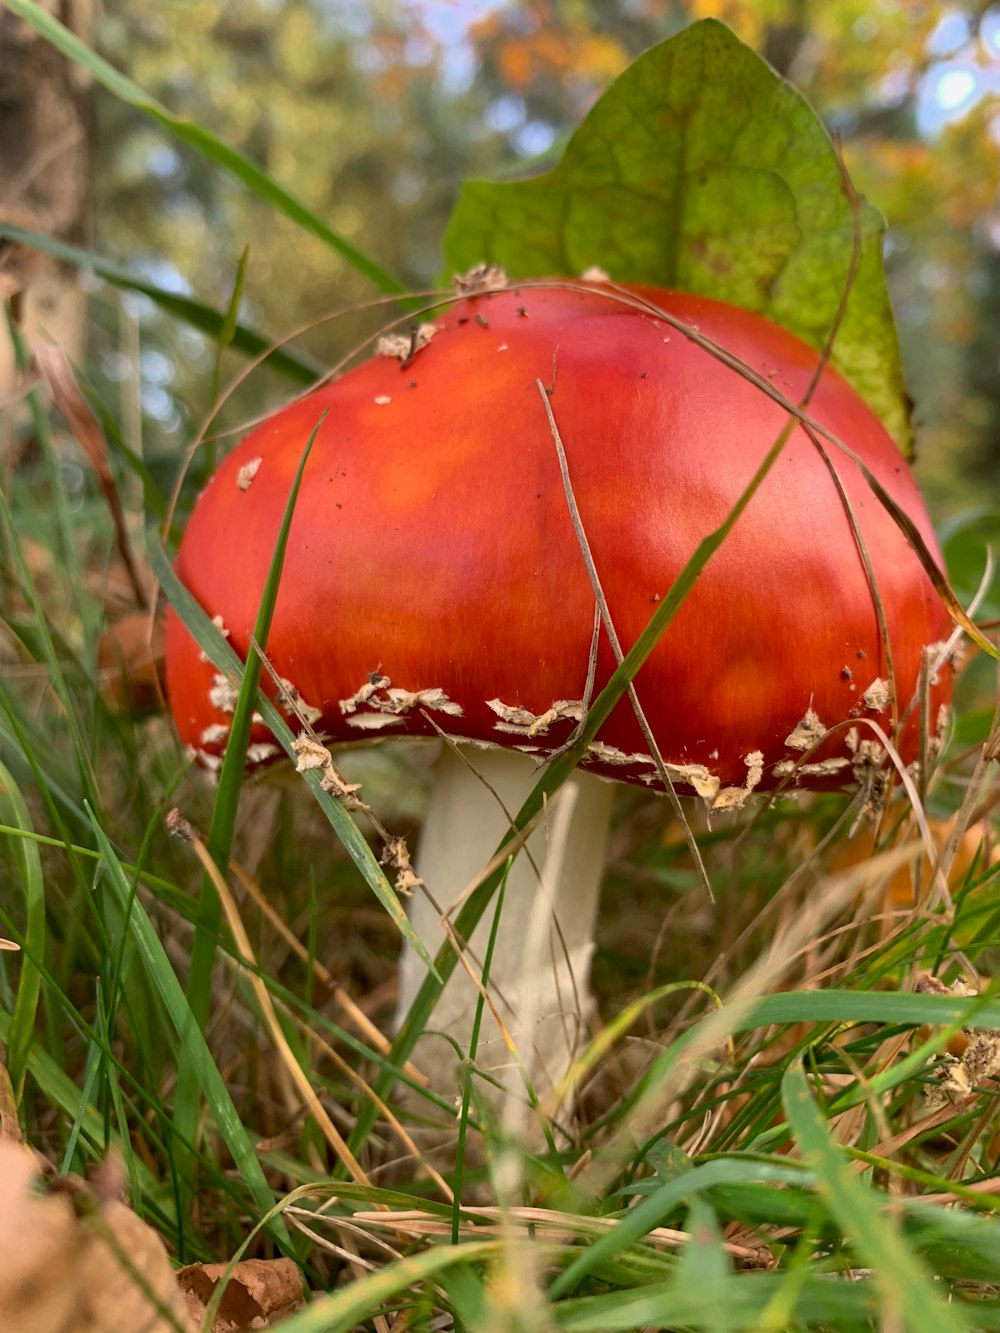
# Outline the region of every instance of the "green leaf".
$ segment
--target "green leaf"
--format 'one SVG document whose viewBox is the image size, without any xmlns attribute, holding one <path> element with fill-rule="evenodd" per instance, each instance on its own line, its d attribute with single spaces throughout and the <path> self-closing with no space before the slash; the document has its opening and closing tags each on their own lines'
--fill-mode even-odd
<svg viewBox="0 0 1000 1333">
<path fill-rule="evenodd" d="M 447 262 L 459 272 L 482 260 L 497 263 L 517 277 L 579 275 L 595 264 L 617 281 L 661 285 L 710 296 L 765 314 L 819 350 L 834 326 L 852 264 L 856 230 L 861 230 L 858 269 L 833 351 L 833 362 L 873 408 L 908 457 L 912 450 L 912 435 L 895 328 L 881 263 L 882 218 L 864 202 L 856 211 L 844 190 L 841 165 L 824 125 L 805 99 L 727 28 L 716 20 L 703 20 L 648 51 L 631 65 L 592 108 L 554 169 L 536 178 L 508 183 L 467 182 L 446 235 Z"/>
<path fill-rule="evenodd" d="M 785 1112 L 806 1165 L 814 1171 L 820 1197 L 857 1254 L 860 1265 L 872 1270 L 884 1302 L 883 1314 L 887 1323 L 912 1330 L 916 1333 L 959 1333 L 969 1327 L 956 1308 L 947 1302 L 945 1293 L 935 1286 L 927 1272 L 907 1244 L 897 1224 L 883 1213 L 887 1198 L 868 1187 L 854 1171 L 847 1156 L 832 1139 L 821 1111 L 812 1097 L 801 1061 L 790 1065 L 781 1083 Z"/>
<path fill-rule="evenodd" d="M 645 1156 L 646 1162 L 653 1170 L 659 1183 L 667 1183 L 695 1167 L 692 1158 L 672 1140 L 660 1140 L 649 1149 Z"/>
</svg>

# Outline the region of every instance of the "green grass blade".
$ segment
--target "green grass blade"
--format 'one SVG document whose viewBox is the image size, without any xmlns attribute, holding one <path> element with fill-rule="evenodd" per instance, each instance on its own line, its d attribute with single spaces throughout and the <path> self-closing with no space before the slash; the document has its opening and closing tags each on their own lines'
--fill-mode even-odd
<svg viewBox="0 0 1000 1333">
<path fill-rule="evenodd" d="M 717 1219 L 712 1208 L 704 1198 L 697 1195 L 690 1200 L 684 1229 L 690 1234 L 690 1239 L 681 1252 L 677 1276 L 678 1285 L 688 1287 L 713 1287 L 726 1281 L 730 1271 L 730 1263 L 725 1251 Z M 733 1327 L 727 1322 L 724 1326 L 720 1321 L 717 1333 L 724 1333 L 724 1328 Z"/>
<path fill-rule="evenodd" d="M 352 1333 L 389 1301 L 399 1297 L 411 1287 L 432 1279 L 440 1272 L 456 1265 L 481 1265 L 498 1254 L 498 1241 L 468 1242 L 458 1247 L 447 1246 L 435 1247 L 391 1264 L 349 1284 L 330 1296 L 316 1300 L 308 1309 L 287 1319 L 282 1325 L 284 1333 Z"/>
<path fill-rule="evenodd" d="M 782 1081 L 782 1095 L 785 1112 L 806 1165 L 816 1174 L 819 1193 L 835 1223 L 852 1245 L 860 1266 L 872 1269 L 883 1299 L 885 1316 L 895 1324 L 917 1333 L 962 1333 L 971 1327 L 948 1301 L 906 1243 L 896 1223 L 882 1212 L 883 1197 L 862 1182 L 841 1148 L 832 1139 L 822 1112 L 810 1092 L 804 1067 L 800 1061 L 791 1064 Z"/>
<path fill-rule="evenodd" d="M 715 1331 L 721 1311 L 732 1321 L 729 1326 L 743 1329 L 780 1331 L 773 1323 L 765 1322 L 770 1304 L 780 1298 L 791 1279 L 787 1274 L 748 1273 L 708 1287 L 697 1288 L 675 1280 L 563 1302 L 551 1312 L 557 1327 L 567 1333 L 633 1333 L 637 1329 L 683 1328 Z M 782 1323 L 780 1333 L 811 1327 L 858 1331 L 874 1328 L 872 1321 L 878 1314 L 876 1293 L 869 1283 L 835 1282 L 824 1276 L 811 1276 L 794 1295 L 794 1324 Z M 983 1330 L 1000 1327 L 996 1321 L 982 1324 Z"/>
<path fill-rule="evenodd" d="M 354 822 L 336 799 L 320 788 L 320 773 L 308 770 L 302 776 L 360 873 L 408 943 L 420 956 L 431 971 L 433 966 L 430 956 L 410 925 L 404 909 L 367 842 Z M 177 577 L 162 549 L 154 544 L 149 551 L 150 562 L 165 595 L 199 645 L 220 671 L 237 686 L 242 679 L 244 664 L 203 610 Z M 294 735 L 277 709 L 265 695 L 258 694 L 257 707 L 270 731 L 292 761 L 296 759 L 293 747 Z"/>
<path fill-rule="evenodd" d="M 774 1023 L 794 1023 L 802 1021 L 845 1023 L 880 1023 L 886 1025 L 915 1026 L 931 1024 L 958 1028 L 972 1026 L 1000 1029 L 1000 1001 L 993 998 L 984 999 L 942 995 L 845 990 L 789 991 L 760 998 L 743 1010 L 727 1030 L 733 1034 Z"/>
<path fill-rule="evenodd" d="M 90 270 L 114 287 L 147 296 L 161 309 L 218 341 L 225 337 L 227 316 L 190 298 L 163 289 L 130 272 L 95 252 L 77 247 L 47 235 L 21 228 L 0 218 L 0 237 L 43 252 L 79 269 Z M 279 347 L 273 349 L 269 339 L 249 326 L 236 324 L 229 341 L 232 348 L 250 358 L 266 356 L 266 364 L 299 384 L 310 385 L 323 373 L 325 367 L 305 357 Z"/>
<path fill-rule="evenodd" d="M 562 786 L 643 665 L 693 589 L 699 575 L 729 535 L 783 451 L 796 421 L 792 414 L 721 525 L 702 538 L 637 639 L 589 709 L 574 747 L 550 762 L 515 817 L 512 826 L 497 848 L 498 856 L 541 809 L 545 800 Z M 399 1068 L 409 1059 L 459 958 L 447 938 L 434 958 L 434 970 L 424 980 L 394 1040 L 390 1059 Z M 499 868 L 471 894 L 453 923 L 457 937 L 469 939 L 499 884 L 503 868 Z M 375 1101 L 361 1108 L 348 1144 L 356 1156 L 376 1121 Z M 375 1092 L 384 1099 L 391 1094 L 391 1077 L 384 1073 L 375 1083 Z"/>
<path fill-rule="evenodd" d="M 34 578 L 27 560 L 5 495 L 0 489 L 0 521 L 3 525 L 8 550 L 12 559 L 15 576 L 32 613 L 38 644 L 34 659 L 45 666 L 50 682 L 62 708 L 67 729 L 71 739 L 81 785 L 93 805 L 100 807 L 99 787 L 93 765 L 90 745 L 85 737 L 79 717 Z"/>
<path fill-rule="evenodd" d="M 165 1007 L 182 1048 L 184 1059 L 196 1068 L 202 1089 L 217 1126 L 254 1201 L 262 1214 L 271 1210 L 275 1200 L 257 1156 L 251 1136 L 242 1122 L 227 1087 L 206 1043 L 202 1030 L 191 1022 L 191 1012 L 187 997 L 142 902 L 132 892 L 131 885 L 109 840 L 99 822 L 92 815 L 92 827 L 107 870 L 107 879 L 120 910 L 129 913 L 127 922 L 146 970 Z M 294 1253 L 296 1249 L 283 1222 L 278 1218 L 271 1223 L 272 1234 L 286 1252 Z"/>
<path fill-rule="evenodd" d="M 6 7 L 41 35 L 65 56 L 81 67 L 97 82 L 123 102 L 151 118 L 179 140 L 193 148 L 210 163 L 231 173 L 261 199 L 273 205 L 305 230 L 311 232 L 380 290 L 387 293 L 401 293 L 406 289 L 399 281 L 327 225 L 272 177 L 244 155 L 225 144 L 196 124 L 173 113 L 130 79 L 119 72 L 34 0 L 2 0 Z"/>
<path fill-rule="evenodd" d="M 663 1223 L 678 1206 L 711 1186 L 753 1181 L 777 1187 L 790 1184 L 801 1185 L 806 1178 L 802 1167 L 733 1158 L 713 1161 L 684 1172 L 665 1183 L 627 1211 L 616 1227 L 601 1236 L 585 1250 L 554 1280 L 549 1289 L 550 1299 L 554 1301 L 571 1292 L 579 1282 L 630 1247 L 639 1243 L 652 1230 Z"/>
<path fill-rule="evenodd" d="M 74 1123 L 80 1123 L 79 1139 L 87 1144 L 95 1161 L 105 1149 L 105 1132 L 104 1119 L 95 1108 L 83 1099 L 80 1090 L 68 1075 L 39 1044 L 34 1043 L 28 1052 L 27 1069 L 32 1079 L 48 1102 Z M 137 1154 L 129 1153 L 130 1167 L 135 1171 L 142 1193 L 147 1197 L 154 1197 L 162 1192 L 158 1181 L 146 1163 Z M 9 1042 L 12 1018 L 0 1009 L 0 1041 Z"/>
<path fill-rule="evenodd" d="M 75 1161 L 79 1141 L 87 1113 L 95 1101 L 95 1092 L 102 1069 L 104 1056 L 101 1044 L 96 1039 L 92 1039 L 89 1044 L 84 1069 L 83 1085 L 80 1092 L 78 1108 L 70 1126 L 59 1170 L 60 1174 L 66 1175 L 75 1169 L 81 1175 L 83 1170 L 83 1163 Z M 101 1117 L 102 1125 L 105 1129 L 104 1141 L 100 1148 L 106 1153 L 107 1148 L 106 1121 Z"/>
<path fill-rule="evenodd" d="M 206 848 L 216 865 L 225 868 L 229 863 L 244 774 L 247 752 L 260 684 L 262 666 L 260 656 L 252 654 L 244 670 L 220 775 Z M 202 876 L 187 991 L 191 1022 L 201 1031 L 205 1028 L 210 1013 L 212 980 L 221 921 L 221 903 L 208 874 Z M 323 412 L 306 442 L 286 502 L 255 623 L 254 638 L 262 647 L 266 646 L 279 589 L 290 529 L 304 471 L 320 428 L 327 414 Z M 175 1121 L 181 1141 L 197 1146 L 202 1089 L 197 1064 L 182 1058 L 178 1066 L 175 1102 Z M 194 1188 L 193 1159 L 185 1151 L 179 1161 L 183 1192 L 189 1197 Z"/>
<path fill-rule="evenodd" d="M 18 989 L 7 1039 L 7 1065 L 16 1104 L 21 1100 L 42 984 L 40 965 L 45 953 L 46 932 L 44 878 L 38 845 L 33 839 L 34 829 L 27 806 L 9 770 L 0 763 L 0 822 L 14 826 L 26 836 L 10 839 L 10 849 L 20 880 L 23 894 L 25 922 Z"/>
</svg>

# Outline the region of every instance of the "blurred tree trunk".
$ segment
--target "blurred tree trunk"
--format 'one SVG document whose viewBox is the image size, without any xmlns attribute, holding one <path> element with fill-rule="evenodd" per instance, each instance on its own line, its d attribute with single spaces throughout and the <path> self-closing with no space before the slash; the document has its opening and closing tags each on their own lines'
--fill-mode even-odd
<svg viewBox="0 0 1000 1333">
<path fill-rule="evenodd" d="M 89 94 L 87 77 L 19 19 L 0 9 L 0 218 L 75 243 L 86 242 L 88 231 Z M 7 301 L 29 344 L 41 335 L 61 346 L 73 361 L 82 357 L 85 334 L 85 298 L 74 271 L 39 253 L 0 240 L 0 300 Z M 93 23 L 94 0 L 43 0 L 44 7 L 82 38 L 89 39 Z M 6 400 L 17 382 L 10 340 L 0 328 L 0 405 Z"/>
</svg>

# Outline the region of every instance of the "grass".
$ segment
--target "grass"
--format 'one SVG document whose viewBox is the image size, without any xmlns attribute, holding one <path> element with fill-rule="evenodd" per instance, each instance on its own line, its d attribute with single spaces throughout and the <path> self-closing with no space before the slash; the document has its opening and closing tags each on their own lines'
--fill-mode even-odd
<svg viewBox="0 0 1000 1333">
<path fill-rule="evenodd" d="M 289 1329 L 424 1328 L 446 1311 L 457 1328 L 1000 1328 L 1000 1126 L 995 1063 L 964 1093 L 938 1094 L 940 1053 L 1000 1033 L 1000 1000 L 993 998 L 1000 916 L 986 822 L 966 837 L 944 898 L 907 905 L 898 886 L 921 850 L 905 804 L 895 834 L 871 850 L 848 837 L 847 797 L 775 804 L 698 834 L 719 902 L 704 899 L 677 824 L 642 792 L 622 795 L 595 971 L 603 1023 L 576 1068 L 577 1109 L 537 1151 L 505 1136 L 471 1068 L 458 1120 L 447 1100 L 393 1094 L 407 1049 L 378 1050 L 330 998 L 332 982 L 387 1029 L 399 933 L 354 862 L 372 855 L 338 804 L 324 813 L 299 777 L 246 784 L 237 768 L 215 788 L 188 766 L 161 712 L 138 716 L 110 708 L 94 667 L 107 619 L 102 588 L 114 556 L 113 524 L 96 480 L 76 511 L 60 503 L 59 453 L 46 400 L 36 388 L 28 405 L 36 449 L 3 502 L 4 678 L 0 685 L 2 930 L 22 951 L 0 955 L 0 1035 L 25 1135 L 61 1169 L 81 1173 L 113 1148 L 123 1156 L 132 1204 L 183 1261 L 288 1253 L 301 1264 L 318 1299 L 288 1323 Z M 412 835 L 422 801 L 425 761 L 419 746 L 367 759 L 366 790 L 388 824 Z M 939 768 L 930 808 L 941 820 L 988 805 L 986 778 L 958 748 Z M 988 715 L 973 671 L 958 733 L 984 741 Z M 169 838 L 166 815 L 176 804 L 208 840 Z M 218 898 L 212 854 L 235 858 L 233 887 Z M 453 1151 L 422 1158 L 428 1125 L 443 1131 Z M 969 969 L 982 983 L 979 998 L 952 994 L 951 983 Z M 120 477 L 129 460 L 111 444 L 108 459 Z M 942 984 L 913 994 L 924 972 Z M 275 916 L 301 945 L 292 950 Z"/>
<path fill-rule="evenodd" d="M 958 833 L 946 896 L 927 884 L 912 902 L 906 886 L 926 860 L 911 808 L 900 800 L 878 843 L 848 836 L 853 817 L 846 796 L 773 803 L 695 831 L 718 901 L 704 895 L 678 823 L 644 792 L 622 792 L 593 969 L 601 1019 L 575 1069 L 576 1107 L 528 1145 L 505 1132 L 469 1059 L 459 1107 L 422 1089 L 403 1064 L 433 1014 L 433 977 L 392 1047 L 370 1033 L 389 1030 L 402 916 L 372 847 L 314 774 L 248 782 L 233 764 L 215 787 L 186 760 L 161 709 L 136 714 L 115 706 L 97 667 L 121 559 L 107 502 L 107 476 L 125 504 L 127 527 L 176 604 L 252 708 L 259 663 L 243 668 L 175 586 L 151 525 L 169 506 L 105 415 L 103 469 L 71 503 L 64 482 L 61 419 L 37 386 L 7 415 L 18 458 L 0 495 L 0 930 L 20 951 L 0 953 L 0 1035 L 18 1119 L 28 1141 L 61 1171 L 83 1174 L 111 1150 L 122 1156 L 131 1204 L 183 1262 L 288 1254 L 301 1265 L 316 1299 L 283 1326 L 291 1333 L 367 1328 L 492 1330 L 1000 1328 L 1000 1005 L 1000 911 L 992 767 L 979 759 L 984 743 L 998 744 L 989 663 L 977 657 L 960 686 L 958 721 L 927 798 L 929 815 Z M 427 787 L 425 750 L 385 747 L 353 771 L 385 825 L 413 840 Z M 720 532 L 699 553 L 615 678 L 622 692 Z M 251 354 L 263 345 L 227 315 L 161 304 Z M 953 574 L 966 590 L 983 555 L 973 527 L 956 522 L 949 545 Z M 220 145 L 185 129 L 216 165 L 243 170 Z M 248 170 L 243 181 L 269 198 L 276 187 Z M 547 790 L 564 780 L 568 762 L 547 771 Z M 427 1130 L 446 1146 L 430 1156 Z"/>
</svg>

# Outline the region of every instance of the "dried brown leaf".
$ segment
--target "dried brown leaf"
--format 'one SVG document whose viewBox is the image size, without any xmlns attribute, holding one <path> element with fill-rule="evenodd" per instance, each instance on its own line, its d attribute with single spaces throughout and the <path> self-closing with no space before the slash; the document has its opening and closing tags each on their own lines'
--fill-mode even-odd
<svg viewBox="0 0 1000 1333">
<path fill-rule="evenodd" d="M 165 655 L 164 622 L 160 617 L 153 619 L 148 611 L 131 611 L 108 624 L 101 637 L 98 649 L 99 682 L 105 699 L 114 711 L 143 713 L 162 710 L 165 697 L 164 676 Z"/>
<path fill-rule="evenodd" d="M 304 1283 L 298 1267 L 289 1259 L 243 1261 L 235 1265 L 229 1277 L 211 1333 L 239 1333 L 243 1330 L 268 1328 L 304 1304 Z M 218 1264 L 212 1265 L 192 1264 L 177 1272 L 177 1281 L 186 1298 L 189 1312 L 200 1328 L 208 1305 L 219 1283 L 228 1271 L 228 1265 Z"/>
<path fill-rule="evenodd" d="M 195 1333 L 161 1238 L 123 1204 L 113 1199 L 103 1201 L 79 1183 L 63 1182 L 56 1193 L 37 1190 L 38 1162 L 29 1150 L 8 1142 L 0 1142 L 0 1328 L 5 1333 Z"/>
<path fill-rule="evenodd" d="M 137 605 L 144 608 L 147 604 L 147 594 L 133 553 L 115 477 L 110 464 L 105 436 L 95 416 L 78 385 L 68 360 L 62 349 L 49 343 L 39 342 L 34 349 L 34 362 L 49 387 L 55 405 L 65 419 L 79 446 L 93 468 L 113 521 L 119 555 L 126 569 L 133 588 Z"/>
</svg>

